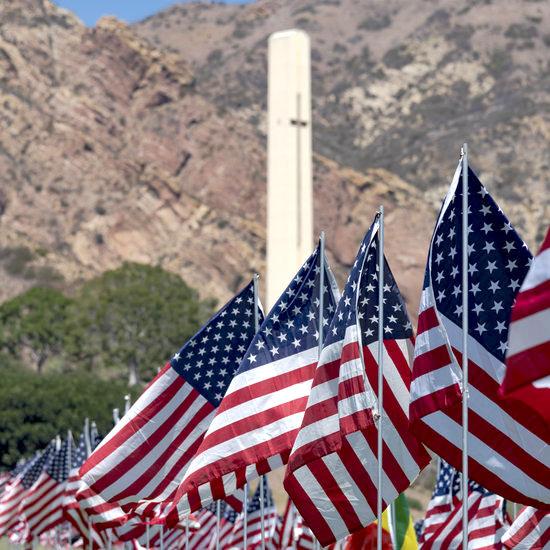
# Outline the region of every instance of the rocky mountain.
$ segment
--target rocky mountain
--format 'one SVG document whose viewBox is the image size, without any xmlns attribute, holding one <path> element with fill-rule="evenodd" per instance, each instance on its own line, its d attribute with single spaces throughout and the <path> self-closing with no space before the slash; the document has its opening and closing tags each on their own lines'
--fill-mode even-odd
<svg viewBox="0 0 550 550">
<path fill-rule="evenodd" d="M 104 18 L 92 29 L 47 0 L 12 0 L 0 3 L 0 300 L 38 282 L 68 286 L 128 260 L 158 264 L 177 273 L 204 294 L 224 299 L 254 272 L 265 270 L 265 151 L 266 43 L 269 33 L 296 25 L 309 31 L 313 43 L 315 230 L 326 229 L 329 252 L 340 278 L 352 262 L 360 237 L 370 223 L 377 205 L 384 202 L 387 213 L 387 254 L 401 286 L 415 312 L 427 247 L 437 209 L 457 161 L 461 141 L 469 140 L 473 165 L 532 245 L 536 242 L 550 218 L 547 192 L 550 80 L 550 4 L 543 2 L 516 0 L 395 0 L 362 2 L 353 0 L 262 0 L 245 6 L 197 3 L 177 5 L 131 27 L 113 18 Z"/>
</svg>

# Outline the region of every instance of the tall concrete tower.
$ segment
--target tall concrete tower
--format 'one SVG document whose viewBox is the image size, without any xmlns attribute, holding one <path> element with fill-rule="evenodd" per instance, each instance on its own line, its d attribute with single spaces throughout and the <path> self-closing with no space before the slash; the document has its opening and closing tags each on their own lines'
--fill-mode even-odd
<svg viewBox="0 0 550 550">
<path fill-rule="evenodd" d="M 312 164 L 311 133 L 311 88 L 310 65 L 310 39 L 304 31 L 292 29 L 275 33 L 270 36 L 268 46 L 268 166 L 267 217 L 267 307 L 272 306 L 302 263 L 311 252 L 313 247 Z"/>
</svg>

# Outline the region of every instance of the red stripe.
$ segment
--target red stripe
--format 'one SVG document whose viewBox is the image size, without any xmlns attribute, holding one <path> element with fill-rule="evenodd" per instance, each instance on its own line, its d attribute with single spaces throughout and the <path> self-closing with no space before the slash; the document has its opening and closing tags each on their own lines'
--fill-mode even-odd
<svg viewBox="0 0 550 550">
<path fill-rule="evenodd" d="M 203 453 L 215 446 L 245 435 L 257 429 L 295 414 L 304 411 L 307 404 L 308 397 L 304 396 L 270 408 L 259 411 L 254 411 L 254 414 L 233 422 L 209 434 L 205 437 L 201 446 L 200 453 Z M 244 402 L 241 406 L 243 410 L 243 414 L 249 414 L 250 410 L 245 408 Z M 286 448 L 291 449 L 294 441 L 289 439 Z M 243 438 L 243 445 L 247 439 Z"/>
<path fill-rule="evenodd" d="M 203 436 L 208 426 L 204 426 L 203 431 L 195 441 L 182 452 L 180 446 L 184 441 L 212 411 L 215 407 L 206 400 L 205 402 L 184 428 L 178 434 L 163 452 L 159 455 L 148 469 L 139 473 L 139 477 L 125 489 L 112 498 L 113 501 L 119 501 L 130 496 L 141 496 L 141 498 L 154 498 L 162 493 L 165 487 L 172 481 L 174 477 L 195 454 L 200 445 Z M 139 494 L 158 472 L 158 464 L 165 464 L 172 457 L 179 453 L 181 454 L 176 462 L 159 483 L 147 496 Z M 172 427 L 164 425 L 155 432 L 155 436 L 160 432 L 159 437 L 151 437 L 143 443 L 142 447 L 144 452 L 143 458 L 151 452 L 155 453 L 156 446 L 167 433 L 171 431 Z M 202 399 L 201 395 L 193 389 L 187 399 L 178 407 L 173 416 L 184 417 L 192 403 L 191 400 Z M 119 465 L 126 470 L 126 460 Z M 117 469 L 112 473 L 117 476 Z M 117 480 L 116 476 L 113 481 Z"/>
<path fill-rule="evenodd" d="M 265 396 L 292 386 L 312 379 L 315 372 L 316 363 L 311 363 L 300 368 L 271 377 L 249 385 L 225 395 L 218 409 L 219 413 L 235 407 L 240 407 L 244 403 L 256 398 Z"/>
<path fill-rule="evenodd" d="M 138 410 L 134 411 L 135 416 L 126 424 L 116 431 L 109 441 L 95 450 L 80 469 L 79 474 L 82 478 L 89 471 L 97 466 L 119 448 L 145 425 L 161 411 L 181 389 L 185 384 L 184 379 L 178 375 L 172 383 L 159 394 L 142 410 Z"/>
<path fill-rule="evenodd" d="M 419 313 L 418 322 L 418 327 L 417 334 L 419 335 L 429 330 L 438 326 L 439 324 L 436 311 L 434 307 L 430 307 Z"/>
<path fill-rule="evenodd" d="M 411 368 L 408 358 L 405 354 L 400 345 L 396 340 L 384 340 L 384 346 L 389 356 L 396 368 L 401 378 L 407 389 L 410 391 L 411 377 L 412 377 Z M 402 344 L 407 345 L 407 341 L 402 341 Z"/>
<path fill-rule="evenodd" d="M 471 479 L 479 480 L 486 487 L 490 487 L 492 491 L 501 496 L 514 502 L 522 502 L 543 509 L 550 509 L 550 505 L 533 499 L 526 496 L 509 485 L 505 481 L 470 457 L 469 456 L 468 464 Z M 418 436 L 423 441 L 437 454 L 456 468 L 460 470 L 462 467 L 462 452 L 461 448 L 454 446 L 452 443 L 421 420 L 417 420 L 413 425 L 413 430 Z"/>
<path fill-rule="evenodd" d="M 299 511 L 307 525 L 315 525 L 318 538 L 323 545 L 329 544 L 334 538 L 333 534 L 327 522 L 311 500 L 307 492 L 298 481 L 291 470 L 287 470 L 284 481 L 284 487 Z"/>
<path fill-rule="evenodd" d="M 412 401 L 409 406 L 409 417 L 411 424 L 422 419 L 423 417 L 440 410 L 445 410 L 454 405 L 461 400 L 460 385 L 457 383 L 433 392 Z"/>
<path fill-rule="evenodd" d="M 521 386 L 530 384 L 549 375 L 550 373 L 550 331 L 548 341 L 538 345 L 533 346 L 523 351 L 507 357 L 507 370 L 502 386 L 503 392 L 508 393 Z"/>
<path fill-rule="evenodd" d="M 451 364 L 452 362 L 446 344 L 438 347 L 430 349 L 424 353 L 414 358 L 413 365 L 413 380 L 423 375 L 428 374 L 438 369 Z"/>
<path fill-rule="evenodd" d="M 550 272 L 548 275 L 549 278 L 535 287 L 522 291 L 518 294 L 516 302 L 513 308 L 511 316 L 512 326 L 514 322 L 524 319 L 543 310 L 550 309 Z"/>
</svg>

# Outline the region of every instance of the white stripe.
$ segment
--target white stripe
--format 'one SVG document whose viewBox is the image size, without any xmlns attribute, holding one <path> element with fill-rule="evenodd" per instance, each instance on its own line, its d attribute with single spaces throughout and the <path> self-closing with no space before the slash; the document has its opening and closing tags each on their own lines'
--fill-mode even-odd
<svg viewBox="0 0 550 550">
<path fill-rule="evenodd" d="M 261 412 L 288 403 L 293 400 L 303 398 L 308 396 L 311 389 L 312 379 L 310 379 L 255 398 L 242 402 L 228 410 L 220 411 L 213 420 L 206 434 L 205 439 L 211 434 L 232 424 L 246 418 L 252 418 Z M 263 381 L 269 384 L 270 379 Z"/>
<path fill-rule="evenodd" d="M 277 420 L 269 424 L 262 425 L 255 429 L 247 432 L 244 436 L 240 435 L 212 447 L 206 451 L 196 455 L 189 467 L 185 477 L 186 480 L 195 472 L 207 466 L 213 462 L 232 455 L 238 452 L 242 452 L 247 449 L 270 439 L 297 429 L 300 427 L 304 413 L 302 411 Z"/>
<path fill-rule="evenodd" d="M 347 530 L 346 526 L 340 515 L 332 503 L 330 499 L 322 487 L 307 466 L 303 466 L 292 472 L 297 481 L 305 491 L 315 507 L 322 511 L 323 517 L 333 533 L 341 533 Z"/>
<path fill-rule="evenodd" d="M 550 503 L 550 490 L 529 477 L 526 473 L 511 463 L 492 448 L 471 433 L 469 433 L 469 456 L 490 470 L 508 485 L 526 495 L 541 501 Z M 438 433 L 442 435 L 459 450 L 462 444 L 462 426 L 440 411 L 424 416 L 423 421 Z"/>
<path fill-rule="evenodd" d="M 164 374 L 153 381 L 147 389 L 131 407 L 127 414 L 124 415 L 117 424 L 98 445 L 94 451 L 95 452 L 102 447 L 109 441 L 122 429 L 126 426 L 155 400 L 159 394 L 163 393 L 180 375 L 172 368 L 168 368 Z"/>
<path fill-rule="evenodd" d="M 516 354 L 550 341 L 550 308 L 548 308 L 513 322 L 510 327 L 509 336 L 509 346 L 507 356 L 509 358 Z"/>
<path fill-rule="evenodd" d="M 549 375 L 542 378 L 533 382 L 533 386 L 538 389 L 550 389 L 550 375 Z"/>
<path fill-rule="evenodd" d="M 440 368 L 414 378 L 411 383 L 410 397 L 411 403 L 418 399 L 426 396 L 443 389 L 460 383 L 452 372 L 451 365 L 447 365 Z"/>
<path fill-rule="evenodd" d="M 319 420 L 306 426 L 302 426 L 298 434 L 291 453 L 293 456 L 302 447 L 323 437 L 327 437 L 340 431 L 339 420 L 338 414 L 334 414 L 329 417 L 326 417 Z"/>
<path fill-rule="evenodd" d="M 171 454 L 166 461 L 155 470 L 155 474 L 152 478 L 135 496 L 154 502 L 161 502 L 177 489 L 185 474 L 193 457 L 191 456 L 177 471 L 170 475 L 170 481 L 161 493 L 152 498 L 159 484 L 165 480 L 172 468 L 182 456 L 198 439 L 202 438 L 216 411 L 212 410 L 197 424 L 193 430 L 179 445 L 176 451 Z M 153 466 L 159 455 L 186 426 L 199 410 L 207 403 L 202 395 L 198 394 L 193 404 L 167 435 L 160 446 L 156 446 L 145 456 L 147 466 Z M 133 496 L 120 500 L 124 503 L 133 501 Z M 143 461 L 136 466 L 141 466 Z"/>
<path fill-rule="evenodd" d="M 550 248 L 547 248 L 535 257 L 528 273 L 522 285 L 520 292 L 529 290 L 547 281 L 550 279 Z"/>
<path fill-rule="evenodd" d="M 231 381 L 226 393 L 228 395 L 256 383 L 278 376 L 317 362 L 318 354 L 318 348 L 317 347 L 302 351 L 294 355 L 277 360 L 258 367 L 247 370 L 241 373 Z"/>
</svg>

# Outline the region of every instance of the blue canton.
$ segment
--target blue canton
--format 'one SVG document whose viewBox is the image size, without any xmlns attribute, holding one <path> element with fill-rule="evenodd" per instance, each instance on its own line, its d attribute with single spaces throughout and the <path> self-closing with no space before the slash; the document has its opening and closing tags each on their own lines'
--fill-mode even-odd
<svg viewBox="0 0 550 550">
<path fill-rule="evenodd" d="M 377 253 L 378 241 L 379 215 L 377 215 L 362 242 L 347 281 L 325 341 L 325 346 L 343 340 L 347 328 L 359 322 L 361 332 L 362 344 L 367 345 L 378 340 L 378 257 Z M 405 305 L 386 260 L 384 260 L 384 336 L 393 339 L 403 338 L 412 336 L 412 325 L 408 317 Z"/>
<path fill-rule="evenodd" d="M 239 366 L 241 360 L 255 333 L 254 318 L 254 296 L 253 283 L 251 282 L 208 321 L 203 328 L 186 343 L 173 357 L 170 362 L 172 367 L 190 384 L 210 402 L 217 408 L 227 388 Z M 260 323 L 263 316 L 260 311 Z"/>
<path fill-rule="evenodd" d="M 527 247 L 472 170 L 469 170 L 468 195 L 468 225 L 469 321 L 469 335 L 503 363 L 507 347 L 509 316 L 516 295 L 530 266 L 532 257 Z M 462 322 L 462 299 L 461 292 L 462 270 L 461 266 L 462 234 L 462 177 L 458 186 L 433 235 L 429 268 L 426 273 L 424 288 L 432 284 L 437 307 L 440 312 L 459 326 Z"/>
<path fill-rule="evenodd" d="M 28 490 L 35 483 L 42 473 L 50 464 L 53 458 L 55 451 L 55 442 L 51 442 L 45 450 L 41 454 L 31 461 L 27 470 L 23 474 L 21 480 L 23 486 Z"/>
<path fill-rule="evenodd" d="M 249 514 L 260 510 L 261 508 L 260 489 L 263 483 L 264 492 L 264 500 L 263 498 L 264 506 L 264 510 L 270 507 L 274 507 L 274 503 L 270 487 L 269 488 L 267 476 L 262 476 L 252 498 L 248 501 L 247 506 L 247 510 Z"/>
<path fill-rule="evenodd" d="M 80 468 L 86 460 L 87 456 L 86 441 L 84 432 L 79 436 L 78 444 L 74 451 L 72 459 L 72 468 Z"/>
<path fill-rule="evenodd" d="M 69 472 L 72 462 L 72 456 L 71 449 L 74 445 L 71 437 L 64 440 L 59 450 L 56 450 L 52 460 L 46 468 L 46 472 L 55 480 L 60 483 L 66 480 L 69 476 Z"/>
<path fill-rule="evenodd" d="M 239 515 L 239 513 L 234 510 L 231 506 L 227 505 L 226 504 L 225 509 L 225 510 L 223 514 L 223 518 L 227 521 L 233 524 L 235 524 Z"/>
<path fill-rule="evenodd" d="M 271 310 L 253 340 L 239 368 L 239 373 L 279 360 L 318 346 L 319 333 L 320 277 L 320 248 L 319 245 L 301 268 Z M 337 292 L 332 274 L 328 268 L 325 259 L 323 323 L 326 331 L 335 310 Z"/>
</svg>

